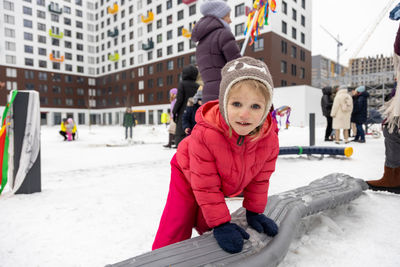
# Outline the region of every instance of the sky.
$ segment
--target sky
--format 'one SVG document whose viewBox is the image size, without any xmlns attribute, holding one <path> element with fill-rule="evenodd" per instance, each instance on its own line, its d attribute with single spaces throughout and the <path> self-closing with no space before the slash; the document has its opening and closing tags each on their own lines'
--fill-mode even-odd
<svg viewBox="0 0 400 267">
<path fill-rule="evenodd" d="M 41 150 L 42 192 L 28 195 L 7 195 L 7 191 L 0 198 L 0 267 L 23 267 L 28 266 L 55 267 L 96 267 L 119 262 L 150 251 L 167 196 L 170 177 L 170 161 L 176 150 L 162 148 L 169 138 L 165 125 L 153 126 L 138 125 L 133 130 L 133 142 L 129 143 L 123 139 L 124 127 L 117 126 L 78 126 L 78 140 L 71 142 L 64 142 L 58 132 L 59 126 L 41 126 Z M 349 203 L 305 217 L 300 223 L 299 231 L 292 241 L 288 252 L 279 267 L 326 267 L 353 266 L 374 267 L 378 266 L 397 267 L 400 260 L 400 241 L 395 231 L 400 220 L 400 195 L 368 191 Z M 307 185 L 314 180 L 335 172 L 345 173 L 364 180 L 381 178 L 384 162 L 384 146 L 383 137 L 377 138 L 367 135 L 365 144 L 351 143 L 355 153 L 348 159 L 340 156 L 319 158 L 294 155 L 280 156 L 270 181 L 269 196 Z M 279 137 L 281 146 L 307 145 L 309 141 L 309 128 L 290 126 L 288 130 L 280 130 Z M 316 128 L 316 145 L 335 146 L 332 142 L 323 142 L 324 128 Z M 232 213 L 242 205 L 242 199 L 228 200 L 228 207 Z"/>
<path fill-rule="evenodd" d="M 349 58 L 369 56 L 374 57 L 377 55 L 390 56 L 393 54 L 393 46 L 399 23 L 389 19 L 389 13 L 396 5 L 400 1 L 390 0 L 312 0 L 312 55 L 322 55 L 336 61 L 337 55 L 337 43 L 321 26 L 331 33 L 335 38 L 340 40 L 343 44 L 340 50 L 340 62 L 347 66 Z M 390 4 L 390 7 L 387 12 L 382 13 L 385 7 Z M 359 49 L 361 49 L 357 55 L 356 51 Z M 367 38 L 370 32 L 371 36 Z M 376 26 L 375 30 L 371 30 Z"/>
</svg>

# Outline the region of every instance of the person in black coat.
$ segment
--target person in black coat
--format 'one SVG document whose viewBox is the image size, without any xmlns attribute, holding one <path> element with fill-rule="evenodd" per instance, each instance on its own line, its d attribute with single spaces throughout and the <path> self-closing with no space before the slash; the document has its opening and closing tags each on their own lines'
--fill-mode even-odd
<svg viewBox="0 0 400 267">
<path fill-rule="evenodd" d="M 182 122 L 183 114 L 186 108 L 187 103 L 189 98 L 194 96 L 199 86 L 196 81 L 198 74 L 198 69 L 192 65 L 188 65 L 183 68 L 182 75 L 182 80 L 179 82 L 178 87 L 177 99 L 173 109 L 174 121 L 176 122 L 175 145 L 178 146 L 179 144 L 186 135 L 182 127 Z"/>
<path fill-rule="evenodd" d="M 321 106 L 323 115 L 325 116 L 327 120 L 327 124 L 325 134 L 325 141 L 333 141 L 333 138 L 331 137 L 332 129 L 332 118 L 330 115 L 333 103 L 332 91 L 332 87 L 328 86 L 329 87 L 325 87 L 322 89 L 323 95 L 321 99 Z"/>
<path fill-rule="evenodd" d="M 352 116 L 352 120 L 356 125 L 357 132 L 355 137 L 353 141 L 363 143 L 365 143 L 365 133 L 363 129 L 363 124 L 366 123 L 367 119 L 367 109 L 368 105 L 367 103 L 367 99 L 369 95 L 367 91 L 366 93 L 365 86 L 359 86 L 353 91 L 354 97 Z"/>
<path fill-rule="evenodd" d="M 182 125 L 183 129 L 187 136 L 188 134 L 189 136 L 196 123 L 195 118 L 197 110 L 202 104 L 202 90 L 200 90 L 200 86 L 197 92 L 194 96 L 193 98 L 189 98 L 186 109 L 183 115 Z"/>
</svg>

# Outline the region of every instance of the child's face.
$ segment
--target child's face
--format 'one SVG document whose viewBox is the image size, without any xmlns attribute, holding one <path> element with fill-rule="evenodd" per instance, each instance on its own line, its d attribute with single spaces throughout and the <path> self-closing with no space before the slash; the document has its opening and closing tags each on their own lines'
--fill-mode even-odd
<svg viewBox="0 0 400 267">
<path fill-rule="evenodd" d="M 265 98 L 262 93 L 255 89 L 244 84 L 237 87 L 232 88 L 230 94 L 227 105 L 227 114 L 229 123 L 235 132 L 240 135 L 247 135 L 255 129 L 260 123 L 263 116 L 265 112 L 266 104 Z"/>
</svg>

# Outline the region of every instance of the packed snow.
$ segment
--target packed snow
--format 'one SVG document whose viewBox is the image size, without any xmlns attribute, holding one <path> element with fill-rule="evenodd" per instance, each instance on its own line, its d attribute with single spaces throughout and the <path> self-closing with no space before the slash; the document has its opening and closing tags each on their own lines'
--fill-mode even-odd
<svg viewBox="0 0 400 267">
<path fill-rule="evenodd" d="M 135 127 L 133 141 L 124 141 L 124 128 L 116 126 L 82 126 L 78 128 L 78 137 L 76 141 L 64 142 L 58 132 L 58 127 L 41 127 L 42 192 L 26 195 L 9 195 L 6 190 L 0 198 L 0 267 L 37 266 L 103 266 L 130 258 L 150 250 L 166 200 L 170 176 L 169 162 L 176 150 L 163 148 L 169 136 L 165 125 Z M 300 229 L 280 267 L 359 266 L 398 266 L 400 259 L 400 242 L 398 231 L 400 220 L 400 195 L 367 191 L 350 203 L 304 218 L 301 222 Z M 355 150 L 351 158 L 335 157 L 279 156 L 276 169 L 271 178 L 270 195 L 307 185 L 312 181 L 334 172 L 345 173 L 357 178 L 367 179 L 378 179 L 382 176 L 385 156 L 383 137 L 377 138 L 368 135 L 366 144 L 349 143 Z M 279 132 L 280 146 L 309 145 L 309 131 L 307 127 L 290 127 Z M 316 145 L 339 146 L 331 142 L 322 141 L 325 128 L 316 128 Z M 241 206 L 241 200 L 228 200 L 231 213 Z"/>
</svg>

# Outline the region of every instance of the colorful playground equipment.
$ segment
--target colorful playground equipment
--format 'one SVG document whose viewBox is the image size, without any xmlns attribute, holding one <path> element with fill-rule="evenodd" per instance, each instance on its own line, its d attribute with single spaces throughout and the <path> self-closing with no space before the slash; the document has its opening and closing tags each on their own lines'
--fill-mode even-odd
<svg viewBox="0 0 400 267">
<path fill-rule="evenodd" d="M 272 238 L 263 233 L 258 233 L 247 226 L 244 208 L 240 208 L 232 214 L 232 221 L 250 233 L 250 239 L 245 241 L 243 249 L 240 253 L 231 254 L 222 250 L 210 231 L 200 236 L 164 247 L 114 264 L 107 265 L 107 267 L 131 267 L 140 266 L 144 267 L 161 266 L 228 266 L 232 267 L 253 266 L 260 266 L 275 267 L 283 260 L 289 249 L 290 244 L 298 232 L 301 219 L 324 210 L 331 209 L 349 202 L 360 196 L 368 187 L 364 180 L 352 178 L 348 175 L 339 173 L 333 173 L 310 183 L 309 185 L 268 197 L 268 206 L 263 214 L 275 221 L 279 226 L 279 234 Z"/>
<path fill-rule="evenodd" d="M 186 37 L 187 38 L 191 38 L 191 34 L 187 29 L 183 28 L 182 31 L 182 36 Z"/>
<path fill-rule="evenodd" d="M 272 112 L 272 116 L 278 124 L 277 116 L 278 117 L 279 115 L 279 130 L 281 127 L 281 123 L 282 117 L 286 116 L 285 129 L 288 129 L 290 124 L 289 117 L 290 117 L 291 109 L 289 106 L 284 105 L 276 109 Z"/>
<path fill-rule="evenodd" d="M 351 147 L 329 147 L 307 146 L 303 147 L 301 146 L 292 146 L 288 147 L 280 147 L 279 151 L 279 155 L 310 155 L 314 154 L 327 155 L 339 155 L 349 157 L 353 154 L 353 148 Z"/>
<path fill-rule="evenodd" d="M 107 10 L 109 14 L 114 14 L 118 12 L 119 7 L 117 3 L 115 3 L 114 2 L 113 7 L 108 7 Z"/>
</svg>

